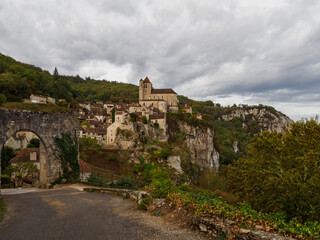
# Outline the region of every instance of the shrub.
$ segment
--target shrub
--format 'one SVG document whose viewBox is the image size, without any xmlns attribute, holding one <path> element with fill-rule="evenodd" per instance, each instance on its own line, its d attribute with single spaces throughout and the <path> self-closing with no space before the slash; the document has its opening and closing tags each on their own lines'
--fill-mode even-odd
<svg viewBox="0 0 320 240">
<path fill-rule="evenodd" d="M 146 116 L 142 116 L 141 119 L 141 121 L 144 123 L 142 124 L 147 124 L 148 122 L 148 120 Z"/>
<path fill-rule="evenodd" d="M 0 106 L 7 101 L 7 99 L 5 95 L 1 94 L 0 95 Z"/>
<path fill-rule="evenodd" d="M 11 180 L 10 176 L 9 176 L 5 174 L 1 174 L 1 186 L 6 186 L 10 185 Z"/>
<path fill-rule="evenodd" d="M 105 160 L 106 158 L 106 163 L 113 162 L 117 161 L 117 156 L 115 154 L 111 154 L 107 156 L 106 156 Z"/>
<path fill-rule="evenodd" d="M 110 182 L 97 176 L 91 175 L 91 176 L 87 178 L 87 184 L 95 186 L 107 187 L 106 186 L 110 185 Z"/>
<path fill-rule="evenodd" d="M 152 198 L 150 197 L 146 197 L 148 198 L 142 198 L 140 202 L 139 204 L 138 202 L 138 209 L 141 210 L 147 210 L 147 208 L 152 202 Z"/>
<path fill-rule="evenodd" d="M 132 122 L 136 122 L 137 118 L 138 120 L 138 115 L 134 113 L 131 113 L 129 114 L 130 118 L 131 123 Z"/>
</svg>

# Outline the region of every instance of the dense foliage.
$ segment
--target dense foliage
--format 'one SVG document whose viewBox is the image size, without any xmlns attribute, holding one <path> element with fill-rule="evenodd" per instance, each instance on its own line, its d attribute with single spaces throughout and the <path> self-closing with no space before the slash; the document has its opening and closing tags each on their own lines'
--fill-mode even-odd
<svg viewBox="0 0 320 240">
<path fill-rule="evenodd" d="M 314 120 L 294 123 L 291 128 L 282 133 L 269 132 L 265 131 L 253 138 L 248 151 L 248 155 L 237 162 L 235 166 L 230 168 L 228 179 L 231 190 L 247 200 L 256 209 L 262 210 L 266 212 L 284 213 L 288 219 L 297 218 L 299 221 L 320 220 L 320 126 L 318 122 Z"/>
<path fill-rule="evenodd" d="M 35 66 L 18 62 L 7 56 L 0 54 L 0 95 L 1 93 L 0 102 L 8 101 L 9 102 L 21 102 L 24 98 L 28 98 L 32 94 L 50 96 L 56 99 L 66 99 L 69 103 L 72 99 L 76 99 L 78 102 L 89 101 L 103 100 L 102 101 L 128 102 L 138 101 L 138 87 L 132 84 L 118 83 L 114 81 L 97 81 L 88 77 L 84 79 L 79 76 L 69 76 L 59 75 L 58 70 L 55 68 L 52 75 L 47 71 Z"/>
<path fill-rule="evenodd" d="M 79 168 L 78 155 L 78 139 L 75 133 L 73 136 L 71 133 L 67 132 L 62 132 L 60 137 L 55 137 L 54 140 L 55 145 L 53 149 L 53 154 L 54 152 L 55 157 L 61 161 L 62 174 L 61 178 L 65 179 L 70 182 L 73 182 L 78 181 L 80 172 Z"/>
</svg>

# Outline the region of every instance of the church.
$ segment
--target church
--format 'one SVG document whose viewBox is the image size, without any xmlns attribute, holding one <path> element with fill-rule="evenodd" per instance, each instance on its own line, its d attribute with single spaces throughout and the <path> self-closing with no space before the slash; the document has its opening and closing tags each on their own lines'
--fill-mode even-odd
<svg viewBox="0 0 320 240">
<path fill-rule="evenodd" d="M 178 101 L 177 94 L 174 90 L 170 88 L 162 89 L 154 89 L 148 77 L 147 76 L 144 80 L 140 79 L 139 84 L 139 104 L 142 106 L 148 106 L 146 107 L 152 106 L 164 112 L 170 111 L 171 112 L 178 112 Z"/>
</svg>

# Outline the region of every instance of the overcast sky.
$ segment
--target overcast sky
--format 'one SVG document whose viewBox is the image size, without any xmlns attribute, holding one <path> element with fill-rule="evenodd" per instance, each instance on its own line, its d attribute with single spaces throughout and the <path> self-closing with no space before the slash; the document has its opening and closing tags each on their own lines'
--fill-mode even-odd
<svg viewBox="0 0 320 240">
<path fill-rule="evenodd" d="M 89 76 L 96 79 L 104 79 L 138 84 L 139 79 L 148 76 L 156 88 L 173 88 L 177 93 L 199 100 L 210 100 L 226 105 L 237 103 L 271 105 L 295 120 L 320 114 L 320 0 L 314 0 L 174 0 L 148 1 L 140 0 L 127 1 L 103 0 L 0 0 L 0 52 L 20 61 L 36 65 L 51 72 L 56 66 L 61 74 L 79 75 L 83 77 Z"/>
</svg>

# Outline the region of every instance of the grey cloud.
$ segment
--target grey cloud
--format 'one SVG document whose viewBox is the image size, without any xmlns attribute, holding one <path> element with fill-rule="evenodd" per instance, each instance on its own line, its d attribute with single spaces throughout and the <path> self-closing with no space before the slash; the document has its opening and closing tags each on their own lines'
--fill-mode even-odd
<svg viewBox="0 0 320 240">
<path fill-rule="evenodd" d="M 320 50 L 319 2 L 314 0 L 307 1 L 295 0 L 270 1 L 263 3 L 248 0 L 206 1 L 105 1 L 73 0 L 69 1 L 55 0 L 44 1 L 2 0 L 0 4 L 0 52 L 52 71 L 56 65 L 62 74 L 76 74 L 85 70 L 91 61 L 101 65 L 98 70 L 91 69 L 86 75 L 91 77 L 112 76 L 112 69 L 106 69 L 104 74 L 101 69 L 106 61 L 119 68 L 130 65 L 126 79 L 115 79 L 137 84 L 139 79 L 148 75 L 156 87 L 172 87 L 181 94 L 203 99 L 213 96 L 228 96 L 237 95 L 268 102 L 320 101 L 317 92 L 319 86 L 320 61 L 317 54 Z"/>
</svg>

